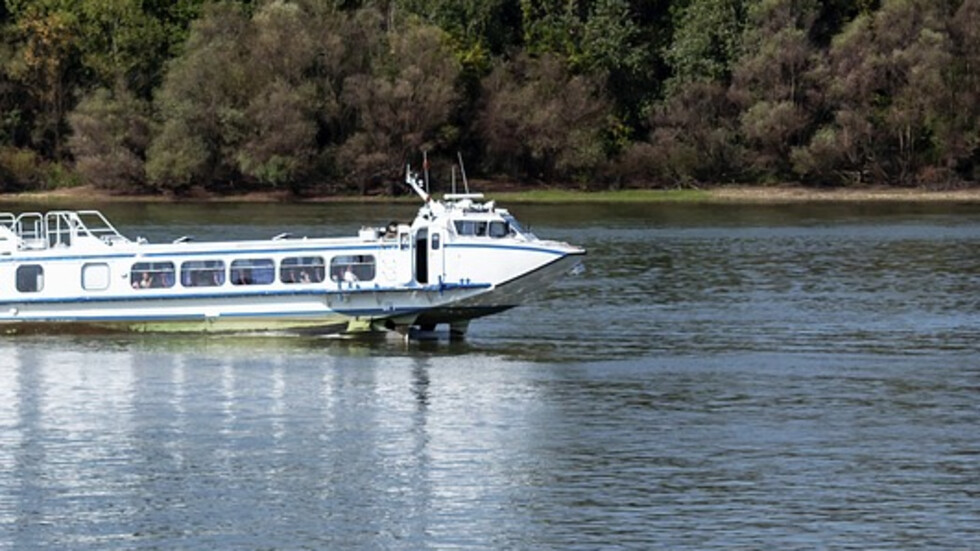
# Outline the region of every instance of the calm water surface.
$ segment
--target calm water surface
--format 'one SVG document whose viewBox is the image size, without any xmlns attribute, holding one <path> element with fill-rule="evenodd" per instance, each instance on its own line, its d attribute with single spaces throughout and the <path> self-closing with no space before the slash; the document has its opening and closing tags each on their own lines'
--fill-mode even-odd
<svg viewBox="0 0 980 551">
<path fill-rule="evenodd" d="M 0 340 L 0 549 L 128 549 L 151 548 L 332 549 L 980 549 L 980 207 L 946 206 L 648 206 L 516 207 L 512 210 L 538 233 L 588 247 L 587 272 L 563 282 L 532 305 L 473 323 L 465 343 L 273 337 L 37 337 Z M 124 233 L 157 239 L 270 236 L 285 230 L 312 235 L 354 232 L 361 224 L 410 219 L 412 208 L 384 206 L 129 205 L 106 210 Z"/>
</svg>

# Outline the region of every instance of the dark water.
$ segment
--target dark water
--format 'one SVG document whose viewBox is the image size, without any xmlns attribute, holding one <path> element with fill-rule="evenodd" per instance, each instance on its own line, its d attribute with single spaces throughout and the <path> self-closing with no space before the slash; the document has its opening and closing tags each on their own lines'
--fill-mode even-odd
<svg viewBox="0 0 980 551">
<path fill-rule="evenodd" d="M 589 247 L 587 273 L 564 282 L 533 305 L 476 322 L 464 343 L 338 340 L 270 337 L 41 337 L 0 339 L 0 549 L 119 549 L 164 548 L 320 549 L 980 549 L 980 206 L 819 206 L 786 207 L 514 207 L 539 235 L 568 240 Z M 404 207 L 135 205 L 110 210 L 123 232 L 152 238 L 273 235 L 284 229 L 312 234 L 354 231 L 363 223 L 411 217 Z"/>
</svg>

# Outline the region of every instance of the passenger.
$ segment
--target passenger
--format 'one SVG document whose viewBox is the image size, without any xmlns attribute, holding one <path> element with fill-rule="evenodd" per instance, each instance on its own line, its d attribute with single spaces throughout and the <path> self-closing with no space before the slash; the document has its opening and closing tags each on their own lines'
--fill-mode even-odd
<svg viewBox="0 0 980 551">
<path fill-rule="evenodd" d="M 303 269 L 300 273 L 299 283 L 311 283 L 311 279 L 307 271 Z"/>
<path fill-rule="evenodd" d="M 358 281 L 358 277 L 356 275 L 353 271 L 351 265 L 348 265 L 343 275 L 343 280 L 346 282 L 354 282 Z"/>
<path fill-rule="evenodd" d="M 153 278 L 148 271 L 143 271 L 140 280 L 133 283 L 133 288 L 149 288 L 154 286 L 153 283 L 154 283 Z"/>
<path fill-rule="evenodd" d="M 397 235 L 398 225 L 397 221 L 391 221 L 386 228 L 386 231 L 384 235 L 385 239 L 394 239 Z"/>
</svg>

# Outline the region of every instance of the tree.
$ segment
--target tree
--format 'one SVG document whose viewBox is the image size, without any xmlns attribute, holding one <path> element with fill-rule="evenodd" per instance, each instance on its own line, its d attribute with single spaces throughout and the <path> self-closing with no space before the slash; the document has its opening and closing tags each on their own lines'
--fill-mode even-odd
<svg viewBox="0 0 980 551">
<path fill-rule="evenodd" d="M 81 0 L 76 7 L 78 14 L 79 47 L 83 65 L 91 71 L 98 86 L 109 88 L 125 86 L 143 98 L 149 99 L 153 87 L 159 83 L 160 75 L 167 52 L 165 29 L 162 22 L 144 12 L 138 0 Z"/>
<path fill-rule="evenodd" d="M 407 13 L 415 15 L 431 25 L 439 27 L 449 35 L 452 46 L 461 64 L 489 68 L 490 55 L 500 55 L 520 42 L 520 10 L 517 0 L 400 0 L 398 4 L 400 9 Z"/>
<path fill-rule="evenodd" d="M 152 129 L 148 102 L 140 100 L 125 88 L 121 87 L 114 92 L 101 88 L 86 96 L 68 117 L 72 130 L 68 144 L 75 159 L 77 172 L 89 183 L 101 188 L 116 192 L 144 191 L 146 182 L 144 159 L 150 140 Z"/>
<path fill-rule="evenodd" d="M 948 107 L 956 100 L 947 85 L 944 70 L 953 64 L 943 8 L 925 0 L 886 0 L 878 11 L 860 15 L 835 37 L 828 58 L 828 68 L 822 72 L 832 78 L 828 93 L 833 120 L 818 131 L 809 145 L 795 150 L 793 156 L 796 170 L 806 177 L 840 183 L 912 184 L 920 180 L 922 170 L 932 167 L 941 154 L 936 136 L 941 133 L 949 114 Z"/>
<path fill-rule="evenodd" d="M 361 193 L 366 192 L 368 185 L 397 179 L 407 160 L 422 150 L 432 150 L 452 141 L 457 130 L 447 125 L 455 103 L 460 98 L 454 84 L 460 72 L 460 65 L 449 48 L 446 35 L 436 27 L 424 24 L 414 24 L 398 33 L 389 35 L 390 55 L 374 61 L 372 73 L 349 76 L 344 82 L 342 102 L 356 113 L 357 129 L 338 151 L 339 160 L 345 168 L 346 179 L 359 183 Z"/>
<path fill-rule="evenodd" d="M 679 86 L 669 98 L 657 108 L 651 117 L 651 132 L 649 144 L 640 144 L 631 154 L 633 163 L 645 168 L 641 173 L 663 184 L 675 187 L 685 187 L 701 182 L 716 183 L 743 179 L 744 149 L 737 139 L 738 119 L 738 108 L 729 98 L 727 88 L 719 82 L 692 81 Z M 647 159 L 636 159 L 636 155 L 643 155 Z"/>
<path fill-rule="evenodd" d="M 601 134 L 611 114 L 611 107 L 603 97 L 600 83 L 594 78 L 584 75 L 574 75 L 556 55 L 547 54 L 536 59 L 522 54 L 512 61 L 501 63 L 484 81 L 486 103 L 478 123 L 491 159 L 495 159 L 496 167 L 514 176 L 538 178 L 547 181 L 584 178 L 595 173 L 604 161 Z"/>
<path fill-rule="evenodd" d="M 18 8 L 16 12 L 16 23 L 11 31 L 16 45 L 16 51 L 8 63 L 8 75 L 25 90 L 24 106 L 20 112 L 31 129 L 29 144 L 50 158 L 60 158 L 64 153 L 62 149 L 65 130 L 64 116 L 71 104 L 71 82 L 72 72 L 78 61 L 76 18 L 72 13 L 42 3 Z"/>
<path fill-rule="evenodd" d="M 733 63 L 741 51 L 741 39 L 746 16 L 745 0 L 696 0 L 674 4 L 673 18 L 676 23 L 671 44 L 664 54 L 673 73 L 668 82 L 668 93 L 685 83 L 693 81 L 717 81 L 727 84 L 731 76 Z"/>
<path fill-rule="evenodd" d="M 235 142 L 242 133 L 243 111 L 248 102 L 251 85 L 248 78 L 248 53 L 241 39 L 248 31 L 248 21 L 241 9 L 228 3 L 209 6 L 202 18 L 193 24 L 184 54 L 172 62 L 156 100 L 156 107 L 163 121 L 160 132 L 154 139 L 148 151 L 147 174 L 149 181 L 161 189 L 181 191 L 195 183 L 208 184 L 236 177 L 233 158 Z"/>
<path fill-rule="evenodd" d="M 964 0 L 951 19 L 950 26 L 952 65 L 948 68 L 946 88 L 952 97 L 950 105 L 945 107 L 946 118 L 944 123 L 938 130 L 935 138 L 940 150 L 940 170 L 949 172 L 962 180 L 980 181 L 980 0 Z"/>
<path fill-rule="evenodd" d="M 233 155 L 236 167 L 241 173 L 262 183 L 277 186 L 295 182 L 301 173 L 307 170 L 315 148 L 316 127 L 315 120 L 315 88 L 306 75 L 318 52 L 310 35 L 305 13 L 296 4 L 274 1 L 264 6 L 254 15 L 246 41 L 249 61 L 247 65 L 249 88 L 247 102 L 241 114 L 240 136 L 234 141 L 235 149 Z"/>
<path fill-rule="evenodd" d="M 818 63 L 818 54 L 809 37 L 819 9 L 816 0 L 767 0 L 750 6 L 747 26 L 742 41 L 743 53 L 736 62 L 729 94 L 741 110 L 739 117 L 739 131 L 747 146 L 747 160 L 757 174 L 764 179 L 782 179 L 792 177 L 791 149 L 802 144 L 811 125 L 812 113 L 808 94 L 820 85 L 811 79 L 813 67 Z"/>
</svg>

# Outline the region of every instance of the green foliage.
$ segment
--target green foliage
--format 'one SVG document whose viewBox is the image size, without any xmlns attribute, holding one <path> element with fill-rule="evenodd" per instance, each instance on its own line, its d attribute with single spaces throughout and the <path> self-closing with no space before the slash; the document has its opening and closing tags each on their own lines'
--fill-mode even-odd
<svg viewBox="0 0 980 551">
<path fill-rule="evenodd" d="M 609 120 L 611 108 L 601 95 L 599 84 L 596 79 L 572 74 L 564 63 L 556 56 L 546 55 L 539 58 L 521 56 L 511 62 L 500 64 L 484 82 L 487 103 L 479 123 L 491 157 L 503 163 L 499 168 L 529 177 L 550 181 L 559 180 L 575 180 L 587 177 L 603 164 L 602 141 L 603 122 Z"/>
<path fill-rule="evenodd" d="M 122 87 L 114 93 L 101 87 L 84 98 L 68 117 L 73 131 L 69 141 L 69 146 L 75 159 L 75 168 L 81 178 L 94 186 L 116 192 L 143 192 L 146 181 L 144 161 L 152 132 L 148 103 L 137 98 Z"/>
<path fill-rule="evenodd" d="M 724 182 L 741 180 L 744 167 L 744 150 L 737 138 L 737 107 L 728 98 L 726 88 L 715 82 L 690 81 L 678 87 L 668 101 L 660 106 L 653 116 L 654 130 L 651 135 L 649 149 L 645 150 L 657 171 L 651 176 L 660 183 L 675 187 L 685 187 L 697 182 Z"/>
<path fill-rule="evenodd" d="M 829 53 L 827 74 L 835 75 L 828 89 L 828 107 L 835 114 L 829 128 L 810 146 L 823 152 L 815 157 L 835 162 L 823 171 L 852 175 L 838 183 L 862 182 L 912 184 L 920 181 L 923 169 L 934 166 L 945 151 L 937 146 L 945 139 L 950 119 L 957 117 L 949 108 L 957 103 L 957 96 L 948 85 L 948 68 L 955 65 L 951 39 L 943 22 L 947 18 L 941 8 L 926 0 L 887 0 L 877 11 L 860 15 L 835 38 Z M 807 157 L 801 150 L 797 158 Z"/>
<path fill-rule="evenodd" d="M 597 0 L 588 19 L 583 23 L 582 52 L 582 64 L 586 72 L 594 73 L 616 71 L 636 74 L 642 71 L 647 59 L 647 53 L 639 44 L 640 29 L 634 22 L 629 3 L 625 0 Z"/>
<path fill-rule="evenodd" d="M 980 168 L 980 0 L 262 0 L 5 0 L 0 8 L 0 183 L 6 191 L 90 182 L 113 191 L 184 191 L 197 185 L 217 190 L 288 188 L 298 192 L 339 189 L 378 193 L 398 179 L 405 161 L 423 150 L 447 157 L 462 149 L 471 158 L 471 173 L 602 186 L 645 185 L 688 188 L 704 182 L 762 182 L 798 180 L 821 185 L 925 185 L 976 184 Z"/>
<path fill-rule="evenodd" d="M 41 161 L 33 150 L 10 147 L 0 147 L 0 191 L 6 192 L 19 191 L 28 188 L 34 188 L 44 185 L 44 172 Z"/>
<path fill-rule="evenodd" d="M 755 177 L 765 180 L 793 179 L 791 150 L 802 143 L 814 125 L 809 92 L 819 87 L 819 81 L 811 72 L 819 61 L 816 48 L 809 39 L 819 8 L 817 0 L 764 0 L 750 6 L 747 25 L 742 41 L 744 52 L 737 61 L 728 95 L 741 107 L 738 125 L 739 132 L 746 146 L 746 160 Z"/>
<path fill-rule="evenodd" d="M 516 0 L 401 0 L 397 3 L 399 8 L 420 18 L 429 24 L 440 28 L 450 36 L 456 52 L 460 53 L 460 61 L 469 58 L 481 66 L 489 67 L 490 56 L 505 53 L 508 48 L 519 40 L 519 9 Z M 486 52 L 482 55 L 474 55 L 474 52 Z"/>
<path fill-rule="evenodd" d="M 698 80 L 727 82 L 730 77 L 734 62 L 741 50 L 741 41 L 745 16 L 745 0 L 689 0 L 673 4 L 675 24 L 672 45 L 663 53 L 673 72 L 668 88 L 673 89 L 685 83 Z"/>
<path fill-rule="evenodd" d="M 347 178 L 359 184 L 361 193 L 366 192 L 366 184 L 395 180 L 403 170 L 407 160 L 422 151 L 434 149 L 444 145 L 442 138 L 447 135 L 443 126 L 448 124 L 452 109 L 459 96 L 454 84 L 460 72 L 460 65 L 449 48 L 446 35 L 436 27 L 416 23 L 397 35 L 389 36 L 390 54 L 376 61 L 373 74 L 358 74 L 345 79 L 342 101 L 357 114 L 357 130 L 340 148 L 338 156 L 347 173 Z"/>
<path fill-rule="evenodd" d="M 183 190 L 195 183 L 206 184 L 232 174 L 234 162 L 230 155 L 234 141 L 241 133 L 239 127 L 251 83 L 246 72 L 248 67 L 246 47 L 240 39 L 248 31 L 248 20 L 240 9 L 228 4 L 218 4 L 209 7 L 204 16 L 193 25 L 185 54 L 173 61 L 157 98 L 156 106 L 163 121 L 161 130 L 152 143 L 147 156 L 147 174 L 151 183 L 161 189 Z"/>
<path fill-rule="evenodd" d="M 78 14 L 79 48 L 83 65 L 93 73 L 95 82 L 102 87 L 112 87 L 122 84 L 144 97 L 149 97 L 153 86 L 159 83 L 159 73 L 162 69 L 166 52 L 166 39 L 162 22 L 144 12 L 138 0 L 81 0 L 77 7 Z"/>
<path fill-rule="evenodd" d="M 79 53 L 76 42 L 78 33 L 76 16 L 52 1 L 33 4 L 11 2 L 11 11 L 17 15 L 16 21 L 6 30 L 13 45 L 14 51 L 7 64 L 7 74 L 19 88 L 26 117 L 24 123 L 29 134 L 27 145 L 48 157 L 59 158 L 63 155 L 62 147 L 65 130 L 65 115 L 69 107 L 73 85 L 72 78 L 78 74 L 77 64 Z"/>
</svg>

